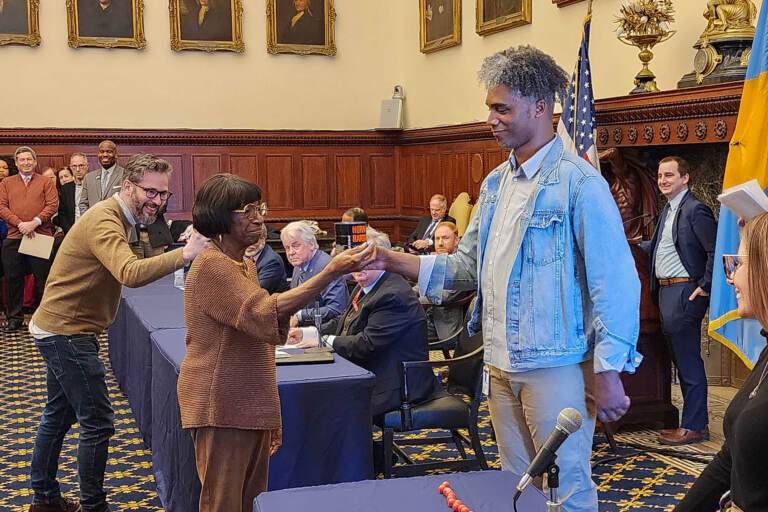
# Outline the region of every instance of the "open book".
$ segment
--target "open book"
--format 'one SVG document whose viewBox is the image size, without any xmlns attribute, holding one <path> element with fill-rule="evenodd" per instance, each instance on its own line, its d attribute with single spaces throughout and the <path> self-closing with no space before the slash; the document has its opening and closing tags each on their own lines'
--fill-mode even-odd
<svg viewBox="0 0 768 512">
<path fill-rule="evenodd" d="M 737 216 L 748 220 L 755 216 L 768 210 L 768 198 L 756 179 L 748 181 L 724 190 L 722 194 L 718 195 L 717 199 Z"/>
</svg>

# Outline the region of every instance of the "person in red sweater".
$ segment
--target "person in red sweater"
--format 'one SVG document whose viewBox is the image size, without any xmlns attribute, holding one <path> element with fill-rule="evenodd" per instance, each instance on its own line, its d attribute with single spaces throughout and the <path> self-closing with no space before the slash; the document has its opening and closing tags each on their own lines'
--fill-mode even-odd
<svg viewBox="0 0 768 512">
<path fill-rule="evenodd" d="M 34 276 L 37 299 L 42 297 L 45 283 L 49 272 L 49 260 L 25 255 L 18 252 L 23 236 L 32 238 L 37 234 L 51 235 L 51 218 L 58 210 L 58 194 L 52 181 L 34 172 L 37 166 L 36 153 L 29 147 L 23 146 L 16 149 L 14 156 L 19 173 L 0 182 L 0 217 L 7 222 L 8 234 L 2 244 L 2 262 L 7 285 L 7 302 L 6 315 L 8 322 L 4 332 L 15 332 L 23 326 L 22 304 L 23 300 L 24 262 L 26 258 Z"/>
</svg>

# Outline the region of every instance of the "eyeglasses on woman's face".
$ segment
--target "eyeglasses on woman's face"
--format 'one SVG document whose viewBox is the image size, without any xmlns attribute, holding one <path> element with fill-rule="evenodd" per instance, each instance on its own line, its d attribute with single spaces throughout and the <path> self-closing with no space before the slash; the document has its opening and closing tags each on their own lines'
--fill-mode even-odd
<svg viewBox="0 0 768 512">
<path fill-rule="evenodd" d="M 264 217 L 267 215 L 267 204 L 264 202 L 255 202 L 246 205 L 240 209 L 232 210 L 236 213 L 241 213 L 245 215 L 250 221 L 254 222 L 259 220 L 259 216 Z"/>
<path fill-rule="evenodd" d="M 747 256 L 738 254 L 723 254 L 723 267 L 726 277 L 729 282 L 732 282 L 735 274 L 738 269 L 742 266 L 746 264 Z"/>
</svg>

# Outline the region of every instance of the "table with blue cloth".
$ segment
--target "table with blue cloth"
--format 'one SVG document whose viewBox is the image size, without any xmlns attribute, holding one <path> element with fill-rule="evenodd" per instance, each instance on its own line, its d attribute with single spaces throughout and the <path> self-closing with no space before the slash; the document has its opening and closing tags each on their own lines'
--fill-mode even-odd
<svg viewBox="0 0 768 512">
<path fill-rule="evenodd" d="M 200 486 L 196 471 L 193 446 L 190 434 L 181 428 L 176 388 L 178 372 L 186 350 L 183 310 L 183 292 L 174 288 L 172 278 L 166 278 L 140 289 L 125 291 L 116 320 L 110 330 L 110 359 L 118 381 L 127 395 L 143 437 L 152 448 L 153 468 L 159 496 L 166 511 L 197 511 Z M 372 441 L 370 401 L 374 383 L 373 374 L 334 354 L 334 362 L 330 364 L 278 366 L 277 375 L 283 426 L 283 447 L 270 459 L 269 490 L 362 480 L 372 476 Z"/>
<path fill-rule="evenodd" d="M 317 512 L 357 511 L 374 512 L 442 512 L 451 510 L 447 506 L 445 497 L 437 491 L 441 482 L 448 481 L 459 499 L 474 512 L 489 512 L 512 511 L 513 499 L 519 476 L 506 471 L 481 471 L 477 472 L 382 480 L 376 480 L 320 486 L 310 488 L 288 489 L 263 493 L 254 500 L 254 512 L 310 511 Z M 547 497 L 538 489 L 530 484 L 521 495 L 516 508 L 521 512 L 545 512 Z"/>
</svg>

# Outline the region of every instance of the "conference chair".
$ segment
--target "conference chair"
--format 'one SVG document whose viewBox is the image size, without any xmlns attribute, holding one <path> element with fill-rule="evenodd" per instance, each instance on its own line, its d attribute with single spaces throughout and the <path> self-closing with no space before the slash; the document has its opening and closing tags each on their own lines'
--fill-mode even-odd
<svg viewBox="0 0 768 512">
<path fill-rule="evenodd" d="M 450 469 L 454 471 L 488 468 L 479 437 L 478 424 L 478 412 L 482 398 L 483 345 L 481 332 L 470 337 L 465 327 L 456 339 L 456 347 L 452 358 L 438 361 L 406 361 L 402 363 L 402 398 L 400 408 L 386 414 L 379 425 L 382 429 L 384 477 L 420 475 L 434 469 Z M 408 374 L 411 369 L 447 367 L 448 373 L 445 382 L 445 392 L 428 401 L 417 404 L 410 403 L 408 383 Z M 428 445 L 433 444 L 454 444 L 462 459 L 456 460 L 447 460 L 416 462 L 403 451 L 400 445 Z M 425 429 L 437 429 L 450 431 L 445 435 L 416 437 L 394 441 L 394 434 L 419 431 Z M 393 457 L 395 453 L 406 463 L 393 465 Z M 472 448 L 475 457 L 469 457 L 466 448 Z M 459 429 L 467 429 L 469 436 L 464 435 Z"/>
<path fill-rule="evenodd" d="M 442 339 L 430 339 L 428 345 L 429 351 L 441 351 L 445 359 L 451 358 L 450 350 L 455 348 L 458 339 L 464 329 L 466 322 L 462 322 L 462 325 L 447 337 Z M 468 311 L 474 308 L 469 305 L 474 303 L 476 292 L 472 292 L 461 298 L 449 304 L 443 304 L 437 305 L 429 303 L 422 303 L 424 309 L 461 305 L 464 319 L 466 320 Z"/>
</svg>

